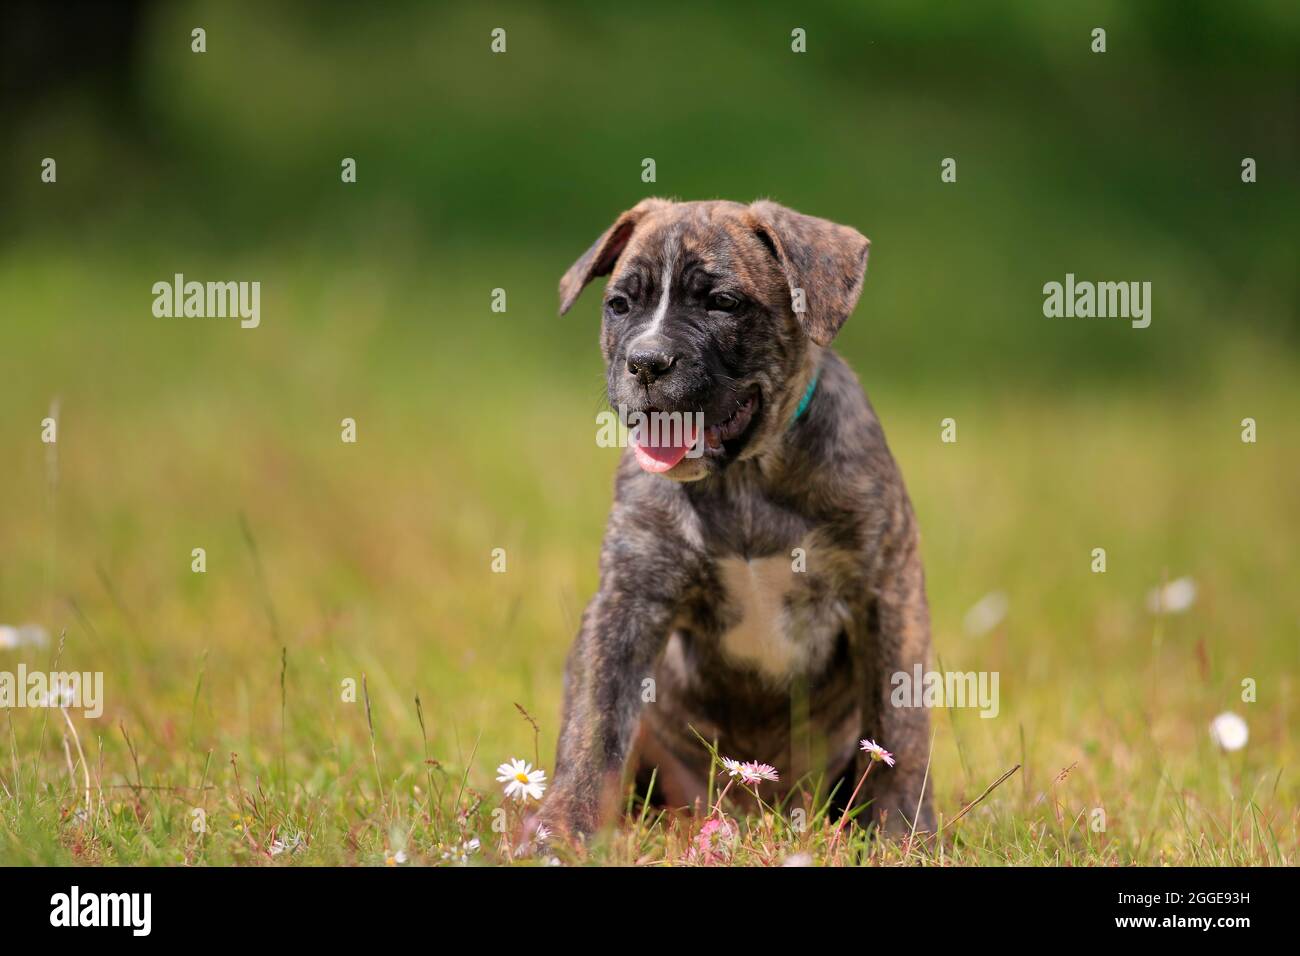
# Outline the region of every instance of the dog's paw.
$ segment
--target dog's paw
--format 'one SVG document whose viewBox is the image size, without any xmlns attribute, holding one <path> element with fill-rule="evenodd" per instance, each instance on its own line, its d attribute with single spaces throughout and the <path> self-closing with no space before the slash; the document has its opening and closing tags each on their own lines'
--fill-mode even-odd
<svg viewBox="0 0 1300 956">
<path fill-rule="evenodd" d="M 561 800 L 547 799 L 537 812 L 525 817 L 521 827 L 520 846 L 528 846 L 531 852 L 541 854 L 551 849 L 567 848 L 580 853 L 584 851 L 589 829 L 584 826 L 580 814 L 574 813 L 569 805 Z"/>
</svg>

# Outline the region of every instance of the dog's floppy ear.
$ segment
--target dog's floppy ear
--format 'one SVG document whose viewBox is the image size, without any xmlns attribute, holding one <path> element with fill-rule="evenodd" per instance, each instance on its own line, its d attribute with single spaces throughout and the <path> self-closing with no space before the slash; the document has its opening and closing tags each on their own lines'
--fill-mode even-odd
<svg viewBox="0 0 1300 956">
<path fill-rule="evenodd" d="M 756 232 L 775 255 L 785 272 L 797 318 L 811 339 L 820 346 L 828 345 L 852 312 L 861 294 L 870 241 L 855 229 L 823 219 L 802 214 L 770 201 L 757 201 L 750 206 Z"/>
<path fill-rule="evenodd" d="M 560 301 L 559 315 L 565 314 L 571 307 L 584 287 L 595 277 L 610 274 L 617 259 L 626 246 L 634 229 L 647 213 L 671 204 L 666 200 L 651 198 L 642 201 L 622 214 L 570 268 L 564 275 L 559 283 Z"/>
</svg>

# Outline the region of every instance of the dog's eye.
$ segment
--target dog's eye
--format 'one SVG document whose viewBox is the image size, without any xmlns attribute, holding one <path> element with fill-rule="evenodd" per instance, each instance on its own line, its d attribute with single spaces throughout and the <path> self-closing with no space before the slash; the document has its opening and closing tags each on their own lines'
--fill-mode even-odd
<svg viewBox="0 0 1300 956">
<path fill-rule="evenodd" d="M 614 314 L 620 316 L 627 314 L 630 308 L 630 306 L 627 298 L 623 296 L 613 296 L 607 302 L 608 309 Z"/>
<path fill-rule="evenodd" d="M 741 301 L 737 296 L 727 293 L 714 293 L 709 296 L 707 302 L 708 311 L 733 312 L 740 308 Z"/>
</svg>

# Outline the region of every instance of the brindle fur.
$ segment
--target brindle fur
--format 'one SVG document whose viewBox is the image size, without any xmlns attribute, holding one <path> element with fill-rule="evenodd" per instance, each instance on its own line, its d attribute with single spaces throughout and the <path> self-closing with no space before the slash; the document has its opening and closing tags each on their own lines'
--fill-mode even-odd
<svg viewBox="0 0 1300 956">
<path fill-rule="evenodd" d="M 776 797 L 807 773 L 850 789 L 866 763 L 856 741 L 869 736 L 896 752 L 897 767 L 874 767 L 860 798 L 894 830 L 933 829 L 930 802 L 924 786 L 930 739 L 926 709 L 890 706 L 890 674 L 928 663 L 929 623 L 915 517 L 883 431 L 854 374 L 827 346 L 858 301 L 869 244 L 858 232 L 769 203 L 674 203 L 651 198 L 622 215 L 560 282 L 562 313 L 592 278 L 611 273 L 605 299 L 623 293 L 632 305 L 622 317 L 605 308 L 601 337 L 611 403 L 630 409 L 700 410 L 718 421 L 744 389 L 757 384 L 762 400 L 743 447 L 681 464 L 677 482 L 640 470 L 629 448 L 621 460 L 601 555 L 599 592 L 586 608 L 566 667 L 564 711 L 553 782 L 541 820 L 570 835 L 588 835 L 614 816 L 628 776 L 658 767 L 659 796 L 671 806 L 692 806 L 706 794 L 709 758 L 692 727 L 727 755 L 770 762 L 783 771 Z M 806 551 L 806 572 L 791 575 L 783 608 L 793 642 L 788 672 L 774 673 L 726 650 L 723 639 L 741 615 L 721 580 L 724 562 L 779 558 L 790 563 L 794 548 Z M 627 371 L 625 348 L 648 327 L 659 300 L 666 266 L 674 286 L 661 334 L 679 359 L 668 374 L 647 387 Z M 748 305 L 741 314 L 719 316 L 702 308 L 701 297 L 716 288 L 741 290 Z M 819 381 L 806 413 L 790 424 L 815 371 Z M 655 678 L 655 702 L 642 704 L 643 680 Z M 795 289 L 803 289 L 807 311 L 791 309 Z"/>
</svg>

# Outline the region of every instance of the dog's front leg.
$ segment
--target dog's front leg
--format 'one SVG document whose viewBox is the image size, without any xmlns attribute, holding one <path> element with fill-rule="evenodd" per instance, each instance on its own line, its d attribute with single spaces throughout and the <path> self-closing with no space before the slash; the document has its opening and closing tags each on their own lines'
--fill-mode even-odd
<svg viewBox="0 0 1300 956">
<path fill-rule="evenodd" d="M 934 778 L 927 779 L 930 739 L 930 718 L 925 706 L 915 706 L 910 694 L 901 707 L 894 701 L 895 675 L 904 674 L 910 682 L 919 667 L 924 672 L 930 652 L 930 624 L 923 569 L 908 507 L 908 529 L 900 549 L 885 568 L 874 594 L 874 613 L 869 615 L 870 626 L 858 628 L 862 643 L 856 656 L 861 676 L 860 692 L 863 703 L 863 734 L 894 754 L 896 763 L 892 768 L 882 763 L 871 770 L 859 802 L 871 802 L 870 815 L 861 819 L 883 819 L 887 833 L 905 834 L 914 827 L 919 831 L 934 831 L 934 822 L 930 796 Z M 871 755 L 859 753 L 859 771 L 865 770 Z"/>
<path fill-rule="evenodd" d="M 541 822 L 578 839 L 589 836 L 614 816 L 621 793 L 626 761 L 646 695 L 645 690 L 665 645 L 674 608 L 676 571 L 662 575 L 630 566 L 625 569 L 606 567 L 600 591 L 584 611 L 580 630 L 570 652 L 566 669 L 565 700 L 553 784 L 541 810 Z"/>
</svg>

